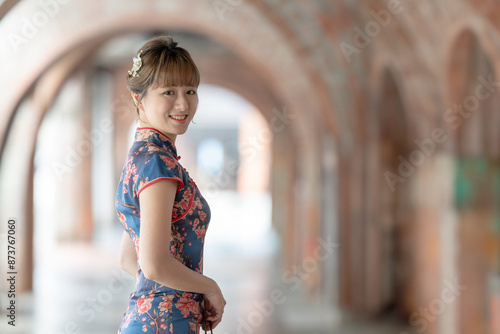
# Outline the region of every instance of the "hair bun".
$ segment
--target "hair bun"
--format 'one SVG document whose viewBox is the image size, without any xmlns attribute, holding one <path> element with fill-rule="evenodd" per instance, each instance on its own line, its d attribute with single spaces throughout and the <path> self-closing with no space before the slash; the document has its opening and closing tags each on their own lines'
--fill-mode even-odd
<svg viewBox="0 0 500 334">
<path fill-rule="evenodd" d="M 173 37 L 169 36 L 165 36 L 165 38 L 166 46 L 170 48 L 174 48 L 177 47 L 178 43 L 174 41 Z"/>
</svg>

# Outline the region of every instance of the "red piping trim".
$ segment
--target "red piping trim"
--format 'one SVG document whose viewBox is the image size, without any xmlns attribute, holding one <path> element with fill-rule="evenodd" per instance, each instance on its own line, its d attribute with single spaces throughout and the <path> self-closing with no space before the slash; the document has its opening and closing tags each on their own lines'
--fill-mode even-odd
<svg viewBox="0 0 500 334">
<path fill-rule="evenodd" d="M 184 184 L 183 182 L 180 178 L 166 177 L 160 177 L 145 184 L 138 190 L 137 195 L 137 196 L 147 187 L 159 181 L 166 180 L 170 180 L 179 182 L 179 185 L 182 185 L 183 188 Z M 179 187 L 178 188 L 179 190 Z"/>
<path fill-rule="evenodd" d="M 172 223 L 177 221 L 185 217 L 191 209 L 192 207 L 195 195 L 195 189 L 196 188 L 192 187 L 192 193 L 189 204 L 188 203 L 188 208 L 184 211 L 185 212 L 174 219 L 172 219 Z"/>
</svg>

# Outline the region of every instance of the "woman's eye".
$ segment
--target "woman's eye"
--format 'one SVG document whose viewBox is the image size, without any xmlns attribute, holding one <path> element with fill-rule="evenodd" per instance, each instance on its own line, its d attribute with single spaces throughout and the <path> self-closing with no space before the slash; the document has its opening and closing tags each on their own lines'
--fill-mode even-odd
<svg viewBox="0 0 500 334">
<path fill-rule="evenodd" d="M 170 90 L 168 91 L 166 91 L 162 94 L 167 95 L 174 95 L 174 91 Z"/>
<path fill-rule="evenodd" d="M 194 90 L 191 90 L 187 91 L 187 94 L 191 95 L 195 95 L 196 93 L 196 91 Z"/>
</svg>

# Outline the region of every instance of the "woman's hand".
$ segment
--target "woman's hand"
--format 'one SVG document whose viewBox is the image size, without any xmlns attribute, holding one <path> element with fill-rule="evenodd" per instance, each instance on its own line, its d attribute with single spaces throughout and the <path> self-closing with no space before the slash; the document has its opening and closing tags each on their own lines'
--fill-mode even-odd
<svg viewBox="0 0 500 334">
<path fill-rule="evenodd" d="M 214 292 L 204 295 L 204 299 L 202 304 L 202 308 L 203 320 L 202 329 L 206 331 L 214 328 L 221 322 L 222 316 L 226 302 L 220 290 L 217 285 L 217 288 Z"/>
</svg>

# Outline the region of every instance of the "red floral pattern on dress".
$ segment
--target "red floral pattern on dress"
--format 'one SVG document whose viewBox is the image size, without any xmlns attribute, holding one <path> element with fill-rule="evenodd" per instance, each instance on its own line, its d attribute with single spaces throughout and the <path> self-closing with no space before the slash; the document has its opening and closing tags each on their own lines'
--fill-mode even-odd
<svg viewBox="0 0 500 334">
<path fill-rule="evenodd" d="M 141 297 L 137 302 L 138 310 L 140 314 L 142 314 L 148 312 L 151 308 L 153 299 L 154 299 L 153 297 L 149 297 L 145 298 L 146 297 Z"/>
<path fill-rule="evenodd" d="M 199 215 L 201 221 L 205 221 L 205 220 L 207 216 L 203 211 L 198 211 L 198 215 Z"/>
<path fill-rule="evenodd" d="M 126 221 L 126 217 L 123 213 L 119 212 L 118 213 L 118 218 L 119 220 L 122 224 L 127 231 L 128 229 L 128 227 Z"/>
<path fill-rule="evenodd" d="M 171 312 L 172 308 L 174 295 L 169 295 L 165 297 L 161 297 L 163 301 L 159 303 L 159 310 L 163 312 Z"/>
<path fill-rule="evenodd" d="M 156 146 L 150 145 L 148 146 L 147 147 L 148 152 L 151 152 L 162 151 L 162 149 Z"/>
<path fill-rule="evenodd" d="M 167 156 L 161 156 L 161 158 L 166 164 L 168 169 L 170 170 L 175 168 L 176 166 L 176 160 L 171 158 Z"/>
<path fill-rule="evenodd" d="M 200 305 L 195 301 L 191 298 L 192 294 L 188 292 L 184 292 L 180 298 L 178 302 L 175 303 L 176 306 L 181 312 L 184 316 L 189 316 L 193 314 L 197 314 L 200 313 Z"/>
<path fill-rule="evenodd" d="M 116 203 L 119 220 L 130 236 L 138 255 L 140 240 L 140 210 L 138 193 L 160 178 L 180 180 L 172 211 L 170 245 L 170 255 L 187 267 L 199 273 L 203 272 L 203 249 L 204 239 L 210 219 L 210 210 L 208 204 L 187 172 L 181 165 L 174 145 L 167 137 L 152 129 L 138 129 L 135 140 L 124 166 L 117 192 Z M 202 320 L 201 306 L 202 302 L 202 295 L 195 293 L 175 290 L 154 281 L 146 279 L 140 268 L 138 269 L 136 291 L 129 297 L 129 304 L 118 333 L 125 334 L 135 334 L 139 332 L 160 334 L 173 333 L 181 333 L 198 334 Z"/>
<path fill-rule="evenodd" d="M 202 238 L 204 237 L 206 233 L 206 229 L 204 225 L 203 227 L 198 227 L 195 231 L 196 235 L 197 233 L 198 238 Z"/>
<path fill-rule="evenodd" d="M 125 175 L 123 179 L 123 183 L 126 184 L 128 184 L 131 176 L 132 175 L 134 174 L 134 176 L 137 169 L 135 165 L 136 164 L 129 164 L 131 163 L 133 158 L 131 157 L 129 161 L 130 162 L 127 166 L 127 169 Z"/>
<path fill-rule="evenodd" d="M 145 184 L 149 182 L 149 178 L 147 176 L 145 179 L 140 181 L 138 187 L 140 189 L 142 189 L 143 188 Z"/>
<path fill-rule="evenodd" d="M 135 233 L 132 237 L 132 241 L 134 246 L 136 250 L 136 254 L 139 254 L 139 241 L 140 241 L 138 236 Z"/>
</svg>

